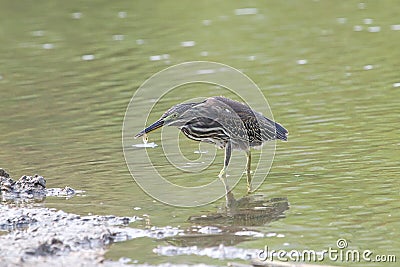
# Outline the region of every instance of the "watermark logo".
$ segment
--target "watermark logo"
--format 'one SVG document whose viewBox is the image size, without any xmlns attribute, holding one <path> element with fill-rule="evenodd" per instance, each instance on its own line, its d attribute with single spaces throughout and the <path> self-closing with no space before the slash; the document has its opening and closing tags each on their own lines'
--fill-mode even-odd
<svg viewBox="0 0 400 267">
<path fill-rule="evenodd" d="M 318 251 L 314 250 L 289 250 L 291 251 L 283 250 L 271 250 L 267 245 L 258 254 L 258 259 L 262 261 L 268 261 L 301 262 L 320 262 L 328 260 L 335 262 L 396 262 L 396 255 L 379 255 L 370 250 L 366 250 L 348 249 L 348 243 L 346 239 L 339 238 L 336 243 L 336 247 L 330 247 L 326 249 Z"/>
<path fill-rule="evenodd" d="M 347 240 L 343 239 L 338 239 L 336 244 L 339 249 L 343 249 L 348 247 L 348 245 Z"/>
<path fill-rule="evenodd" d="M 148 195 L 166 204 L 183 207 L 192 207 L 208 204 L 224 196 L 226 192 L 224 186 L 218 178 L 218 174 L 222 167 L 224 159 L 223 152 L 218 152 L 215 146 L 186 139 L 176 127 L 163 127 L 149 134 L 149 144 L 138 147 L 142 139 L 134 139 L 135 134 L 147 127 L 160 118 L 163 113 L 176 104 L 198 102 L 213 96 L 225 96 L 244 103 L 272 120 L 273 118 L 269 105 L 262 92 L 252 80 L 240 71 L 232 67 L 219 63 L 198 61 L 179 64 L 165 69 L 155 74 L 143 83 L 133 96 L 127 108 L 122 129 L 122 140 L 125 159 L 130 172 L 135 181 Z M 258 157 L 252 161 L 252 183 L 253 189 L 258 188 L 263 182 L 269 172 L 275 154 L 275 141 L 265 143 Z M 244 174 L 246 163 L 245 153 L 241 151 L 234 151 L 228 169 L 228 184 L 230 188 L 234 188 Z M 209 119 L 215 119 L 213 113 L 208 113 Z M 224 109 L 227 114 L 233 111 L 228 107 Z"/>
</svg>

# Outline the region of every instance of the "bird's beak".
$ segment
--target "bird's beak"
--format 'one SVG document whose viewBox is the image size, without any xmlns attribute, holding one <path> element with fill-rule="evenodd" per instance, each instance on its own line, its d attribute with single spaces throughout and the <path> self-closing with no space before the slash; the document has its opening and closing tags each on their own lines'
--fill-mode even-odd
<svg viewBox="0 0 400 267">
<path fill-rule="evenodd" d="M 135 139 L 142 136 L 163 126 L 164 124 L 164 120 L 160 119 L 149 126 L 135 135 Z"/>
</svg>

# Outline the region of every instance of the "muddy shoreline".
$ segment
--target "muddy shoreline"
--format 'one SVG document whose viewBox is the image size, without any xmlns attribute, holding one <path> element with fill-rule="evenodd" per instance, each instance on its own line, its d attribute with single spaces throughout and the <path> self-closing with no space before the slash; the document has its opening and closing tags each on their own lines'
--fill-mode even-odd
<svg viewBox="0 0 400 267">
<path fill-rule="evenodd" d="M 94 215 L 84 216 L 65 212 L 61 210 L 39 207 L 35 207 L 33 203 L 49 197 L 73 197 L 84 192 L 69 187 L 61 188 L 46 188 L 46 180 L 40 175 L 29 176 L 25 175 L 18 180 L 14 180 L 5 170 L 0 168 L 0 185 L 2 201 L 0 208 L 0 232 L 0 255 L 1 261 L 0 266 L 58 266 L 63 264 L 73 266 L 125 266 L 129 259 L 125 259 L 117 262 L 104 260 L 104 255 L 110 245 L 115 242 L 120 242 L 141 237 L 155 238 L 159 239 L 176 235 L 183 231 L 171 227 L 142 229 L 129 227 L 130 223 L 144 219 L 136 216 L 130 217 L 120 217 L 111 215 L 105 216 Z"/>
<path fill-rule="evenodd" d="M 176 235 L 182 231 L 175 228 L 161 228 L 141 229 L 129 227 L 128 224 L 143 219 L 138 217 L 97 216 L 99 215 L 84 216 L 68 213 L 56 209 L 27 207 L 18 207 L 10 204 L 0 205 L 0 230 L 9 232 L 0 236 L 0 258 L 4 259 L 8 266 L 18 266 L 23 265 L 30 266 L 40 264 L 49 264 L 54 261 L 59 265 L 60 263 L 69 264 L 79 264 L 75 266 L 98 264 L 117 266 L 126 264 L 119 262 L 104 261 L 104 254 L 109 246 L 115 242 L 120 242 L 141 237 L 146 237 L 158 239 Z"/>
</svg>

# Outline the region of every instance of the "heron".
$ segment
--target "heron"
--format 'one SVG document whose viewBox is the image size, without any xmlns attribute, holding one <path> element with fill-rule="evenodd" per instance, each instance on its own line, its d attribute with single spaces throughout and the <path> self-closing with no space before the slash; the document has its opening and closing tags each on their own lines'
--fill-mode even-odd
<svg viewBox="0 0 400 267">
<path fill-rule="evenodd" d="M 164 126 L 176 126 L 188 138 L 197 141 L 213 144 L 220 148 L 225 150 L 224 161 L 224 165 L 218 176 L 224 185 L 227 195 L 230 191 L 227 182 L 227 169 L 231 158 L 232 150 L 236 150 L 245 151 L 247 158 L 246 170 L 247 178 L 247 193 L 252 193 L 251 158 L 251 148 L 260 148 L 266 141 L 279 140 L 287 141 L 288 131 L 280 124 L 275 122 L 241 102 L 221 96 L 213 96 L 199 102 L 177 104 L 169 109 L 155 122 L 135 135 L 135 138 L 141 137 L 155 130 Z"/>
</svg>

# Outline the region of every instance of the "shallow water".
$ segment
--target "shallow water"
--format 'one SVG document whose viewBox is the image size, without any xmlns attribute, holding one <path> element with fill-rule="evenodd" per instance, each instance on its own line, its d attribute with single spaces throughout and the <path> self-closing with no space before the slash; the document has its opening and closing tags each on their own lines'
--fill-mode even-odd
<svg viewBox="0 0 400 267">
<path fill-rule="evenodd" d="M 46 178 L 48 187 L 71 187 L 86 191 L 86 195 L 66 200 L 48 198 L 43 205 L 79 214 L 149 215 L 152 225 L 190 227 L 189 217 L 216 211 L 224 200 L 198 208 L 176 208 L 153 200 L 134 183 L 125 163 L 121 142 L 121 130 L 126 108 L 135 91 L 147 78 L 166 67 L 186 61 L 205 60 L 219 62 L 238 68 L 256 82 L 269 102 L 275 118 L 289 130 L 289 143 L 278 142 L 274 161 L 269 176 L 257 192 L 267 198 L 287 198 L 291 207 L 280 220 L 251 228 L 267 235 L 234 244 L 240 248 L 261 249 L 266 245 L 274 249 L 308 249 L 321 250 L 336 246 L 336 240 L 346 238 L 350 249 L 371 250 L 376 254 L 397 254 L 400 248 L 399 177 L 399 82 L 400 36 L 398 14 L 400 10 L 395 1 L 377 1 L 361 4 L 357 1 L 335 2 L 322 1 L 262 3 L 250 1 L 242 3 L 224 2 L 151 3 L 146 2 L 89 4 L 76 1 L 29 3 L 1 0 L 0 17 L 0 100 L 0 146 L 0 167 L 6 168 L 14 178 L 27 174 L 38 173 Z M 112 245 L 107 256 L 115 260 L 122 256 L 149 263 L 172 262 L 223 264 L 223 261 L 194 255 L 171 257 L 157 255 L 152 250 L 159 245 L 167 245 L 166 241 L 139 239 Z M 191 186 L 214 180 L 221 167 L 218 161 L 193 180 L 191 175 L 177 177 L 159 155 L 161 146 L 151 150 L 159 167 L 177 184 Z M 185 95 L 185 99 L 220 93 L 219 89 L 206 85 L 196 87 Z M 178 94 L 164 99 L 151 118 L 155 119 L 167 108 L 182 100 Z M 181 138 L 185 154 L 191 157 L 199 145 Z M 244 193 L 246 185 L 243 179 L 234 191 L 237 198 Z M 157 135 L 150 135 L 150 142 L 159 142 Z M 234 154 L 245 162 L 243 153 Z M 218 151 L 217 160 L 223 157 L 222 151 Z M 211 146 L 201 146 L 214 152 Z M 132 144 L 140 142 L 132 139 Z"/>
</svg>

